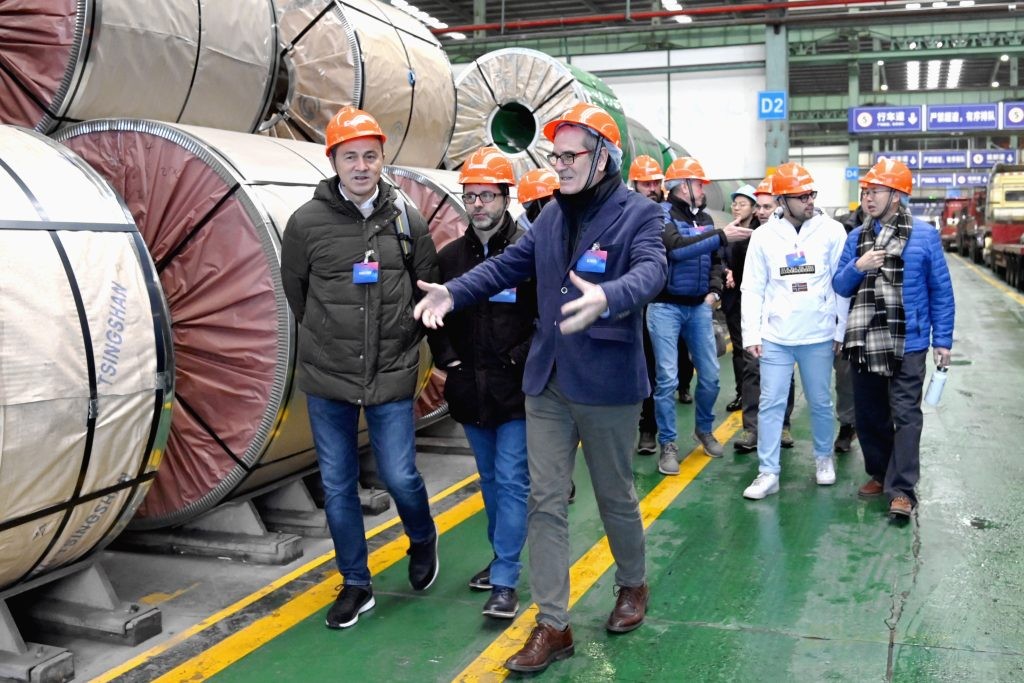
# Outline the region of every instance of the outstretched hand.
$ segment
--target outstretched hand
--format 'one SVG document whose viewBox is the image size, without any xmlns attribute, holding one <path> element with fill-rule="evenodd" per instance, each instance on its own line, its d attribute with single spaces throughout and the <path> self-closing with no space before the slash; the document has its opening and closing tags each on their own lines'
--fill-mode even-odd
<svg viewBox="0 0 1024 683">
<path fill-rule="evenodd" d="M 425 294 L 416 305 L 414 309 L 414 317 L 430 329 L 435 329 L 443 327 L 443 317 L 453 309 L 454 305 L 451 293 L 444 285 L 417 281 L 417 285 Z"/>
<path fill-rule="evenodd" d="M 561 308 L 561 314 L 566 317 L 559 323 L 560 331 L 564 334 L 571 334 L 586 329 L 606 311 L 608 307 L 607 299 L 604 291 L 599 285 L 588 282 L 580 277 L 570 270 L 569 276 L 570 282 L 582 292 L 582 296 L 565 304 Z"/>
</svg>

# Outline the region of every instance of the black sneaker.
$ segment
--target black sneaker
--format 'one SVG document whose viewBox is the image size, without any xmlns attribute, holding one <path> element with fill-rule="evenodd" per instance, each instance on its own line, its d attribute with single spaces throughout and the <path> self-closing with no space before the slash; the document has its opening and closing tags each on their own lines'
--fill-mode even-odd
<svg viewBox="0 0 1024 683">
<path fill-rule="evenodd" d="M 486 567 L 472 576 L 469 582 L 470 589 L 476 591 L 490 591 L 493 587 L 490 582 L 490 578 L 491 562 Z"/>
<path fill-rule="evenodd" d="M 352 626 L 358 621 L 359 615 L 376 606 L 371 586 L 352 586 L 344 585 L 334 603 L 329 610 L 326 617 L 326 627 L 333 629 L 343 629 Z"/>
<path fill-rule="evenodd" d="M 853 438 L 856 438 L 856 432 L 853 425 L 841 424 L 837 437 L 834 444 L 834 448 L 835 452 L 846 453 L 851 451 Z"/>
<path fill-rule="evenodd" d="M 519 605 L 517 593 L 515 589 L 502 586 L 495 586 L 492 591 L 490 598 L 486 601 L 482 611 L 483 615 L 496 618 L 509 619 L 515 618 Z"/>
<path fill-rule="evenodd" d="M 679 402 L 683 404 L 693 404 L 693 397 L 688 389 L 680 389 L 678 393 Z"/>
<path fill-rule="evenodd" d="M 410 557 L 408 571 L 409 580 L 413 589 L 419 591 L 425 590 L 432 585 L 437 576 L 439 568 L 439 561 L 437 551 L 438 535 L 435 527 L 434 539 L 421 543 L 411 543 L 407 553 Z"/>
<path fill-rule="evenodd" d="M 571 487 L 569 496 L 568 501 L 571 505 L 575 500 L 576 494 L 576 487 L 574 481 L 571 481 Z"/>
<path fill-rule="evenodd" d="M 741 410 L 742 406 L 742 397 L 737 394 L 733 401 L 727 404 L 726 409 L 729 412 L 735 412 Z"/>
</svg>

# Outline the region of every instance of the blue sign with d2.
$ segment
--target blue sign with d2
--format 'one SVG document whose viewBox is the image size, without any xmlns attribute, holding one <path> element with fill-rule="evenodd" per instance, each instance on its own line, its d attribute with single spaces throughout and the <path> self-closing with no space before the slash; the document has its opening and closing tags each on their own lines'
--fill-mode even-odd
<svg viewBox="0 0 1024 683">
<path fill-rule="evenodd" d="M 785 91 L 761 91 L 757 93 L 758 111 L 758 120 L 785 120 L 787 117 L 787 95 Z"/>
</svg>

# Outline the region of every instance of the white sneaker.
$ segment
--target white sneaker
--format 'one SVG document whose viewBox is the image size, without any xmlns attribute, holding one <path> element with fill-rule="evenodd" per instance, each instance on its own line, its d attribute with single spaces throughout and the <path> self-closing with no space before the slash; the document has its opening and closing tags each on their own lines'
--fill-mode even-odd
<svg viewBox="0 0 1024 683">
<path fill-rule="evenodd" d="M 833 485 L 836 480 L 833 457 L 827 455 L 826 457 L 816 458 L 816 481 L 818 485 Z"/>
<path fill-rule="evenodd" d="M 755 500 L 759 500 L 764 498 L 769 495 L 778 493 L 779 489 L 779 475 L 770 473 L 759 473 L 752 483 L 744 490 L 743 497 Z"/>
</svg>

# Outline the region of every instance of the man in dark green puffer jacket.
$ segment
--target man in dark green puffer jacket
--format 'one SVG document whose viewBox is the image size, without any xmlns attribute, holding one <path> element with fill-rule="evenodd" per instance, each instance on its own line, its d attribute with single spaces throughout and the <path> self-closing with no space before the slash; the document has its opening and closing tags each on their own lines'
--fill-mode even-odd
<svg viewBox="0 0 1024 683">
<path fill-rule="evenodd" d="M 431 586 L 438 572 L 437 537 L 423 480 L 415 465 L 413 404 L 423 330 L 413 316 L 414 279 L 437 281 L 437 254 L 423 218 L 412 206 L 402 207 L 395 189 L 381 178 L 386 137 L 368 113 L 348 106 L 337 113 L 326 129 L 327 152 L 338 175 L 320 182 L 311 200 L 292 214 L 285 231 L 282 248 L 282 284 L 298 325 L 298 384 L 305 394 L 325 492 L 325 510 L 344 586 L 326 618 L 328 628 L 345 628 L 355 624 L 360 614 L 374 607 L 364 528 L 357 489 L 359 470 L 357 438 L 359 412 L 363 409 L 381 477 L 394 501 L 410 542 L 409 581 L 416 591 Z"/>
</svg>

